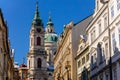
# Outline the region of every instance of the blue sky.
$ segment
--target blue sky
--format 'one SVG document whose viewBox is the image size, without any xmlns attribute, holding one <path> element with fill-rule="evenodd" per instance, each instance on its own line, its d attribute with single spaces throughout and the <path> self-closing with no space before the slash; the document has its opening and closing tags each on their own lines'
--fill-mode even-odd
<svg viewBox="0 0 120 80">
<path fill-rule="evenodd" d="M 7 20 L 9 31 L 9 38 L 11 42 L 11 48 L 15 49 L 15 62 L 18 62 L 20 64 L 22 63 L 24 56 L 25 58 L 29 50 L 29 34 L 32 20 L 34 16 L 36 5 L 36 0 L 0 0 L 0 7 L 2 10 L 5 20 Z M 44 27 L 46 27 L 46 22 L 47 24 L 49 14 L 47 13 L 51 12 L 52 20 L 53 21 L 56 33 L 59 34 L 63 31 L 63 25 L 64 25 L 70 22 L 70 21 L 74 21 L 74 23 L 76 23 L 88 16 L 92 14 L 94 11 L 95 4 L 95 0 L 38 0 L 39 2 L 39 8 L 40 16 L 42 19 L 44 23 Z"/>
</svg>

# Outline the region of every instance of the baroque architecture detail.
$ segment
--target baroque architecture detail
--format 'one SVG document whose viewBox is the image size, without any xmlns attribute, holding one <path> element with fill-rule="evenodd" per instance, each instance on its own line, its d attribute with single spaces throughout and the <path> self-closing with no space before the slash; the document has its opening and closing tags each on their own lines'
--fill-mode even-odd
<svg viewBox="0 0 120 80">
<path fill-rule="evenodd" d="M 38 1 L 36 5 L 36 10 L 34 18 L 32 22 L 32 24 L 30 32 L 30 45 L 29 52 L 27 56 L 28 60 L 27 59 L 28 71 L 28 80 L 53 80 L 52 77 L 53 72 L 54 70 L 53 61 L 52 59 L 56 51 L 57 35 L 54 31 L 54 25 L 50 16 L 49 17 L 46 29 L 46 32 L 44 29 L 43 23 L 41 18 L 40 17 L 38 9 Z"/>
<path fill-rule="evenodd" d="M 47 54 L 45 53 L 44 42 L 44 38 L 45 32 L 44 34 L 44 29 L 43 25 L 42 20 L 40 17 L 38 9 L 38 1 L 36 5 L 36 10 L 34 18 L 32 22 L 31 30 L 30 31 L 30 47 L 29 52 L 27 57 L 28 57 L 27 63 L 28 67 L 28 75 L 29 73 L 28 78 L 28 80 L 46 80 L 48 79 L 47 70 L 47 61 L 46 63 L 47 58 Z"/>
</svg>

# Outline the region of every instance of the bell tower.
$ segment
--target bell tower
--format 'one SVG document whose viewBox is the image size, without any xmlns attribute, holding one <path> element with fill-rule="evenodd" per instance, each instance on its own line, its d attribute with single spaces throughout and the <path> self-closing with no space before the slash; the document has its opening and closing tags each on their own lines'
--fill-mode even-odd
<svg viewBox="0 0 120 80">
<path fill-rule="evenodd" d="M 30 33 L 30 43 L 29 52 L 27 56 L 28 60 L 27 58 L 28 72 L 28 80 L 47 80 L 47 64 L 46 60 L 47 56 L 45 52 L 44 45 L 44 35 L 45 35 L 42 19 L 40 17 L 38 7 L 38 1 L 36 4 L 36 9 L 34 19 L 33 19 L 31 28 Z"/>
</svg>

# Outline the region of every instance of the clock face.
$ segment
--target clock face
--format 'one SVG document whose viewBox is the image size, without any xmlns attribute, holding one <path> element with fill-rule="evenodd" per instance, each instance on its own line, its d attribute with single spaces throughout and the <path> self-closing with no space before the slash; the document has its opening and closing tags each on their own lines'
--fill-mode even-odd
<svg viewBox="0 0 120 80">
<path fill-rule="evenodd" d="M 37 32 L 41 32 L 41 28 L 37 28 Z"/>
</svg>

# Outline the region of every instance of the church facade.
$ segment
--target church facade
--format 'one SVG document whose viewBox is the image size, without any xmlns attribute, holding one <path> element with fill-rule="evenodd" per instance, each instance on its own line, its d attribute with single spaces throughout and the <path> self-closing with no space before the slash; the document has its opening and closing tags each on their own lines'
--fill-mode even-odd
<svg viewBox="0 0 120 80">
<path fill-rule="evenodd" d="M 47 24 L 46 31 L 44 29 L 43 23 L 41 18 L 40 17 L 38 8 L 38 4 L 37 2 L 36 9 L 36 10 L 34 18 L 32 22 L 32 24 L 30 32 L 30 44 L 29 51 L 27 57 L 28 74 L 28 80 L 53 80 L 52 78 L 52 74 L 54 70 L 53 64 L 52 62 L 52 58 L 55 52 L 56 48 L 57 36 L 54 32 L 54 26 L 53 28 L 54 24 L 53 25 L 52 21 L 50 16 Z"/>
</svg>

